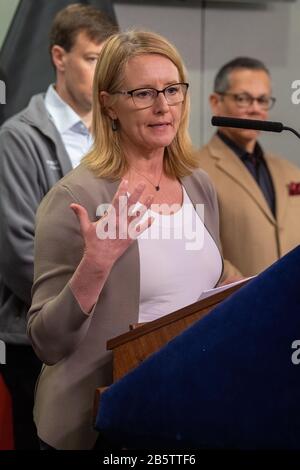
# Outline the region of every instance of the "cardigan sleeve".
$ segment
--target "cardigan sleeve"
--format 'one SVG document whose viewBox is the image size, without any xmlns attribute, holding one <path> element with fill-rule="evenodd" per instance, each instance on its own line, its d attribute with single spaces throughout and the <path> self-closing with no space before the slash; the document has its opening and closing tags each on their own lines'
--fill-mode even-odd
<svg viewBox="0 0 300 470">
<path fill-rule="evenodd" d="M 77 201 L 68 189 L 62 185 L 57 185 L 51 190 L 43 201 L 37 213 L 35 244 L 34 284 L 32 290 L 32 304 L 28 314 L 28 335 L 37 354 L 45 364 L 54 364 L 73 352 L 84 338 L 89 328 L 93 313 L 88 315 L 84 313 L 69 287 L 69 282 L 83 255 L 83 241 L 76 216 L 70 208 L 70 204 Z"/>
</svg>

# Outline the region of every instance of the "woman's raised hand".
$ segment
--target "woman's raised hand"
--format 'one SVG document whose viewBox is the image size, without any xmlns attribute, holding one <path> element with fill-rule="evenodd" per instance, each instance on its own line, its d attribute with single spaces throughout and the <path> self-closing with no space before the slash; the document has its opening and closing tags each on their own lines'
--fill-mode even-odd
<svg viewBox="0 0 300 470">
<path fill-rule="evenodd" d="M 145 213 L 149 208 L 153 200 L 152 195 L 146 197 L 145 202 L 136 209 L 133 207 L 138 203 L 145 188 L 145 183 L 139 183 L 134 189 L 131 195 L 128 197 L 128 180 L 122 180 L 114 197 L 111 204 L 107 207 L 103 216 L 97 222 L 91 222 L 87 212 L 83 206 L 74 203 L 70 206 L 76 215 L 79 221 L 81 232 L 84 242 L 84 259 L 92 265 L 94 270 L 110 270 L 115 261 L 119 258 L 136 238 L 153 223 L 153 219 L 149 217 L 141 225 L 140 222 Z"/>
</svg>

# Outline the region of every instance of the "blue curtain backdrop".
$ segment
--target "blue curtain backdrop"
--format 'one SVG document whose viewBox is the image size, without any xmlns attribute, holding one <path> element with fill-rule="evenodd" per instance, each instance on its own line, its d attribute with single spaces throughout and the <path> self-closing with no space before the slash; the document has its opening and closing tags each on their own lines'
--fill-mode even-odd
<svg viewBox="0 0 300 470">
<path fill-rule="evenodd" d="M 48 50 L 50 26 L 55 15 L 59 10 L 73 3 L 80 3 L 93 5 L 105 12 L 117 23 L 113 6 L 110 0 L 89 0 L 83 1 L 53 0 L 20 0 L 19 4 L 0 52 L 0 66 L 5 76 L 6 84 L 6 104 L 1 106 L 1 114 L 0 119 L 4 120 L 18 112 L 27 105 L 31 96 L 42 91 L 45 91 L 49 84 L 54 81 L 54 72 L 51 64 Z"/>
</svg>

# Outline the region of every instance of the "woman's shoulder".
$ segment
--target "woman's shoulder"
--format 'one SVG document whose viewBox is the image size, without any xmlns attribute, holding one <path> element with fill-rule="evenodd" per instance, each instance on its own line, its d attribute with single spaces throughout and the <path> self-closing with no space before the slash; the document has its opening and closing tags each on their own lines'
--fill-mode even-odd
<svg viewBox="0 0 300 470">
<path fill-rule="evenodd" d="M 89 188 L 91 184 L 92 186 L 99 184 L 99 180 L 89 168 L 85 165 L 81 163 L 76 168 L 72 170 L 66 175 L 56 183 L 56 185 L 52 188 L 55 188 L 55 186 L 68 188 L 71 190 L 75 191 L 80 188 Z"/>
<path fill-rule="evenodd" d="M 64 188 L 76 196 L 80 197 L 80 195 L 87 194 L 97 194 L 114 192 L 115 188 L 118 186 L 119 182 L 111 179 L 98 177 L 87 166 L 81 163 L 81 164 L 71 171 L 60 180 L 56 184 L 52 189 L 59 188 Z"/>
<path fill-rule="evenodd" d="M 188 182 L 197 183 L 206 188 L 210 190 L 213 188 L 213 184 L 209 176 L 202 168 L 199 167 L 195 169 L 188 175 L 182 179 Z"/>
<path fill-rule="evenodd" d="M 110 203 L 120 182 L 98 177 L 84 164 L 80 164 L 79 166 L 72 170 L 54 185 L 47 194 L 43 200 L 41 205 L 57 203 L 58 199 L 60 201 L 59 205 L 63 207 L 66 203 L 75 202 L 81 204 L 88 210 L 93 209 L 103 202 Z"/>
<path fill-rule="evenodd" d="M 200 168 L 196 168 L 190 175 L 184 177 L 181 181 L 194 204 L 196 203 L 207 204 L 214 209 L 216 205 L 216 192 L 214 186 L 211 181 L 207 173 Z"/>
</svg>

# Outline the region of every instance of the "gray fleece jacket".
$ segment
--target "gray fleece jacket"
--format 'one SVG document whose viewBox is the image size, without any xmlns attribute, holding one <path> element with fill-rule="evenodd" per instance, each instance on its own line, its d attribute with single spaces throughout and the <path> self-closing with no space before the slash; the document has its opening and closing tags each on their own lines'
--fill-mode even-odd
<svg viewBox="0 0 300 470">
<path fill-rule="evenodd" d="M 33 280 L 35 215 L 40 202 L 49 190 L 58 180 L 72 169 L 70 160 L 60 136 L 45 107 L 43 93 L 32 97 L 28 107 L 4 123 L 0 131 L 0 339 L 8 343 L 21 344 L 29 344 L 26 334 L 26 315 L 31 303 L 31 289 Z"/>
</svg>

